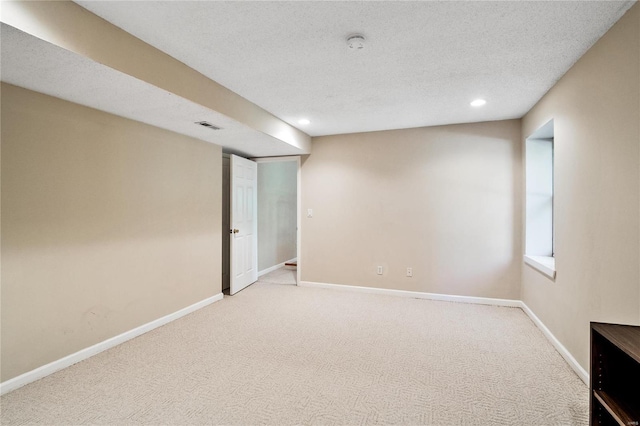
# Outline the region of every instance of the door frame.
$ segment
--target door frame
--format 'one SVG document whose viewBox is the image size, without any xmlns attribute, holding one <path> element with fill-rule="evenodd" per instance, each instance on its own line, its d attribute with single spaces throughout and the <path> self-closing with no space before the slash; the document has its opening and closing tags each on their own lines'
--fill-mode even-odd
<svg viewBox="0 0 640 426">
<path fill-rule="evenodd" d="M 231 154 L 227 153 L 222 153 L 222 192 L 222 254 L 222 292 L 230 290 L 231 258 L 230 260 L 231 253 L 230 252 L 231 248 L 230 235 L 231 226 L 230 221 L 231 199 L 231 189 L 230 182 L 231 178 L 230 163 L 230 158 Z"/>
<path fill-rule="evenodd" d="M 301 249 L 301 223 L 302 219 L 301 214 L 302 209 L 301 176 L 301 156 L 282 156 L 278 157 L 259 157 L 249 158 L 257 163 L 289 162 L 296 161 L 297 171 L 296 177 L 297 181 L 296 196 L 297 197 L 296 204 L 297 211 L 296 214 L 297 225 L 296 234 L 296 257 L 297 261 L 296 274 L 296 285 L 300 285 L 300 281 L 302 268 Z M 260 215 L 260 211 L 258 211 L 258 215 Z"/>
</svg>

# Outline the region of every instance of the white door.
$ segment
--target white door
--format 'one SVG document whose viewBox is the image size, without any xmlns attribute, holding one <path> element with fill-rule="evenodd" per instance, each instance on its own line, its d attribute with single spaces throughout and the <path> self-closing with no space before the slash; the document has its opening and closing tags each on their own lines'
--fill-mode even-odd
<svg viewBox="0 0 640 426">
<path fill-rule="evenodd" d="M 231 227 L 230 264 L 231 268 L 230 287 L 230 295 L 234 294 L 258 280 L 257 279 L 257 163 L 231 154 L 230 160 L 231 174 L 230 184 L 231 188 L 231 213 L 230 217 Z"/>
</svg>

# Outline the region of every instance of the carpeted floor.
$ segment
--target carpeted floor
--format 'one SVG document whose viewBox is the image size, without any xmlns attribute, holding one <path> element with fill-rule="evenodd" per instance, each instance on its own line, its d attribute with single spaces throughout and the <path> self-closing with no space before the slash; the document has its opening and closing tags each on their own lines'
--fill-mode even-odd
<svg viewBox="0 0 640 426">
<path fill-rule="evenodd" d="M 243 291 L 174 322 L 2 397 L 1 424 L 157 424 L 325 424 L 534 425 L 586 425 L 588 421 L 588 389 L 520 309 L 391 297 L 259 282 Z"/>
<path fill-rule="evenodd" d="M 293 267 L 283 267 L 267 274 L 259 278 L 260 282 L 273 284 L 296 285 L 296 269 Z"/>
</svg>

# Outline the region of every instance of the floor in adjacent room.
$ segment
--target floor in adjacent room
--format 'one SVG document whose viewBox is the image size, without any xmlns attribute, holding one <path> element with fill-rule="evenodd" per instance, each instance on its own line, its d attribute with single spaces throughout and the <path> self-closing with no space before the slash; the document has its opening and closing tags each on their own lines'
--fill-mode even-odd
<svg viewBox="0 0 640 426">
<path fill-rule="evenodd" d="M 1 424 L 310 424 L 551 425 L 586 425 L 588 421 L 588 389 L 521 309 L 424 300 L 274 284 L 262 280 L 243 291 L 121 345 L 1 397 Z"/>
<path fill-rule="evenodd" d="M 296 268 L 287 266 L 275 270 L 268 273 L 259 278 L 259 281 L 262 282 L 273 284 L 296 285 Z"/>
</svg>

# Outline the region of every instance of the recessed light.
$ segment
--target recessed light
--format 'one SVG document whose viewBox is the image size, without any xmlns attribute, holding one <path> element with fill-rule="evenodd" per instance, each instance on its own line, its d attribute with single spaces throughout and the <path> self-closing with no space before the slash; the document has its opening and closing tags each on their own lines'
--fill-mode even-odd
<svg viewBox="0 0 640 426">
<path fill-rule="evenodd" d="M 306 125 L 310 124 L 310 120 L 305 118 L 298 120 L 298 123 L 301 125 Z"/>
<path fill-rule="evenodd" d="M 469 104 L 474 107 L 478 107 L 482 106 L 486 104 L 486 100 L 482 99 L 476 99 Z"/>
</svg>

